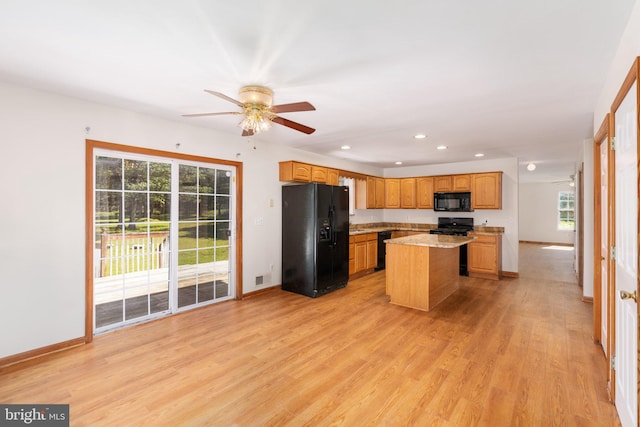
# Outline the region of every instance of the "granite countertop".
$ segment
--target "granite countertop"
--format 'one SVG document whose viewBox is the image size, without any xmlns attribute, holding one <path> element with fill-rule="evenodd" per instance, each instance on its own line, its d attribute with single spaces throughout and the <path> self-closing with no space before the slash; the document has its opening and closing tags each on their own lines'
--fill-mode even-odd
<svg viewBox="0 0 640 427">
<path fill-rule="evenodd" d="M 429 230 L 437 228 L 437 224 L 423 224 L 401 223 L 373 223 L 371 224 L 359 224 L 350 226 L 349 234 L 350 236 L 368 233 L 375 233 L 385 231 L 409 231 L 429 233 Z M 482 226 L 475 226 L 473 232 L 479 234 L 500 234 L 504 233 L 504 227 Z"/>
<path fill-rule="evenodd" d="M 385 240 L 385 244 L 399 244 L 417 246 L 422 246 L 442 248 L 453 248 L 461 246 L 475 240 L 475 238 L 466 236 L 437 235 L 431 234 L 419 234 L 417 235 L 409 236 Z"/>
</svg>

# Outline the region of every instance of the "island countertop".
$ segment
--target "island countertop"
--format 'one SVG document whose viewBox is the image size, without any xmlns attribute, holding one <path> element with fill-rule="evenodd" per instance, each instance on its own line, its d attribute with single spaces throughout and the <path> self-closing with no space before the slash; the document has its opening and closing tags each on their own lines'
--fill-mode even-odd
<svg viewBox="0 0 640 427">
<path fill-rule="evenodd" d="M 441 248 L 455 248 L 471 242 L 476 239 L 474 237 L 464 236 L 429 234 L 419 234 L 414 235 L 385 240 L 384 243 L 389 244 L 396 244 L 417 246 L 421 246 Z"/>
</svg>

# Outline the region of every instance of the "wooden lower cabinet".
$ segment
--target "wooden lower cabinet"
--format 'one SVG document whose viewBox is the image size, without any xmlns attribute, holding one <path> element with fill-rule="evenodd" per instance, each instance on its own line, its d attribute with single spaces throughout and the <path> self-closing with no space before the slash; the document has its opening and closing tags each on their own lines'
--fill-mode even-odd
<svg viewBox="0 0 640 427">
<path fill-rule="evenodd" d="M 487 234 L 469 233 L 469 237 L 474 237 L 477 239 L 468 244 L 468 271 L 470 277 L 475 277 L 496 280 L 501 279 L 502 261 L 502 251 L 501 246 L 502 238 L 502 234 Z"/>
<path fill-rule="evenodd" d="M 352 275 L 375 268 L 377 264 L 377 245 L 378 233 L 367 233 L 351 236 L 349 239 L 349 274 Z"/>
</svg>

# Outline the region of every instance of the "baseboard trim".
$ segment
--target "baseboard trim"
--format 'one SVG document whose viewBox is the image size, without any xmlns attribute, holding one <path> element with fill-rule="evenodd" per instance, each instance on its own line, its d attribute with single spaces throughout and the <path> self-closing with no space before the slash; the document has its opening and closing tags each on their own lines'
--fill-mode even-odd
<svg viewBox="0 0 640 427">
<path fill-rule="evenodd" d="M 281 288 L 281 285 L 276 285 L 274 286 L 262 289 L 243 294 L 242 299 L 246 299 L 258 296 L 263 294 L 268 293 Z"/>
<path fill-rule="evenodd" d="M 503 277 L 514 278 L 519 278 L 519 272 L 503 271 L 502 270 L 502 275 Z"/>
<path fill-rule="evenodd" d="M 589 303 L 593 303 L 593 297 L 585 296 L 583 296 L 582 299 L 583 302 Z"/>
<path fill-rule="evenodd" d="M 548 242 L 534 241 L 520 240 L 519 243 L 537 244 L 544 245 L 564 246 L 568 247 L 572 247 L 575 245 L 572 243 L 564 243 Z"/>
<path fill-rule="evenodd" d="M 39 348 L 3 358 L 0 358 L 0 371 L 12 366 L 23 363 L 62 351 L 85 344 L 86 342 L 84 337 L 81 337 L 70 340 Z"/>
</svg>

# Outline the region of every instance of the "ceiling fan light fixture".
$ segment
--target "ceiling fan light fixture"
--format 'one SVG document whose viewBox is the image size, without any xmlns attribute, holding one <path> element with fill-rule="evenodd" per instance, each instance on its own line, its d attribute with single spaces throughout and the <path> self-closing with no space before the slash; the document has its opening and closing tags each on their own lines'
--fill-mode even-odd
<svg viewBox="0 0 640 427">
<path fill-rule="evenodd" d="M 269 107 L 263 104 L 251 103 L 245 103 L 243 109 L 244 113 L 244 117 L 239 126 L 245 131 L 251 132 L 255 134 L 268 130 L 271 126 L 271 120 L 275 117 L 274 113 L 270 111 Z"/>
<path fill-rule="evenodd" d="M 263 105 L 267 107 L 271 107 L 273 99 L 273 92 L 269 89 L 265 87 L 261 86 L 245 86 L 240 89 L 238 97 L 240 102 L 244 104 L 256 104 Z"/>
</svg>

